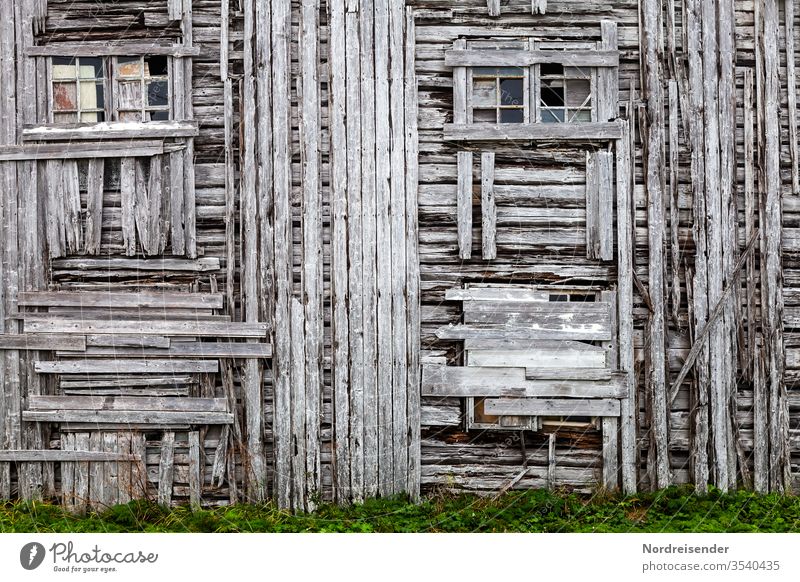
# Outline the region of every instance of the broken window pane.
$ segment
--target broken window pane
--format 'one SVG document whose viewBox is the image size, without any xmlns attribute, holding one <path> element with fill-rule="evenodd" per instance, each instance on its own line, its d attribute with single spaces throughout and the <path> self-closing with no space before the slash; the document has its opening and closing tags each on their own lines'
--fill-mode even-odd
<svg viewBox="0 0 800 582">
<path fill-rule="evenodd" d="M 473 111 L 473 123 L 497 123 L 497 109 L 477 109 Z"/>
<path fill-rule="evenodd" d="M 140 78 L 142 75 L 142 59 L 139 57 L 119 57 L 116 59 L 115 74 L 118 78 Z"/>
<path fill-rule="evenodd" d="M 495 107 L 497 98 L 496 89 L 496 81 L 493 79 L 488 80 L 484 79 L 477 79 L 473 82 L 472 105 L 475 108 Z"/>
<path fill-rule="evenodd" d="M 151 56 L 145 58 L 147 73 L 152 77 L 163 76 L 167 76 L 168 72 L 168 60 L 166 56 L 157 55 L 159 56 Z"/>
<path fill-rule="evenodd" d="M 77 98 L 77 88 L 75 82 L 69 83 L 55 83 L 53 86 L 53 101 L 54 111 L 77 111 L 77 107 L 78 103 Z"/>
<path fill-rule="evenodd" d="M 168 83 L 165 81 L 156 81 L 148 83 L 148 105 L 152 107 L 163 106 L 168 106 Z"/>
</svg>

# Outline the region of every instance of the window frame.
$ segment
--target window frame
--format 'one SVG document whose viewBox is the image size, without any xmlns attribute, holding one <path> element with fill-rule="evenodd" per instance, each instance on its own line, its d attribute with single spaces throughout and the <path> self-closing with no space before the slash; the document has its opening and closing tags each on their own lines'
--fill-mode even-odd
<svg viewBox="0 0 800 582">
<path fill-rule="evenodd" d="M 142 95 L 141 121 L 135 122 L 145 124 L 162 122 L 175 122 L 174 92 L 175 66 L 175 59 L 173 55 L 165 54 L 99 54 L 94 56 L 78 55 L 52 55 L 47 58 L 48 124 L 57 127 L 63 127 L 78 124 L 94 124 L 103 122 L 86 122 L 81 119 L 79 65 L 82 58 L 94 58 L 102 60 L 104 109 L 105 123 L 122 123 L 131 122 L 120 119 L 120 113 L 137 111 L 133 109 L 119 110 L 119 79 L 113 72 L 119 58 L 138 58 L 143 64 L 145 59 L 159 56 L 166 59 L 166 74 L 153 77 L 146 76 L 143 67 L 140 75 Z M 55 117 L 59 112 L 55 109 L 54 90 L 55 84 L 62 81 L 54 79 L 54 60 L 60 58 L 72 59 L 76 64 L 77 112 L 66 112 L 76 114 L 76 121 L 55 121 Z M 149 106 L 146 99 L 148 82 L 150 78 L 167 83 L 167 106 Z M 157 111 L 165 111 L 168 119 L 160 120 L 145 120 L 146 114 Z"/>
</svg>

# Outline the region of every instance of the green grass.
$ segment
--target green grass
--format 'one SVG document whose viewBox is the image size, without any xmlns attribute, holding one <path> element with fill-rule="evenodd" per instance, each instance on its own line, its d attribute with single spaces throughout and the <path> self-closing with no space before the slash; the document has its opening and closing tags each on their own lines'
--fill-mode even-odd
<svg viewBox="0 0 800 582">
<path fill-rule="evenodd" d="M 415 506 L 400 498 L 367 501 L 363 504 L 346 507 L 323 505 L 313 514 L 292 515 L 270 505 L 242 505 L 193 512 L 187 508 L 167 510 L 149 502 L 134 502 L 82 517 L 70 515 L 57 506 L 43 503 L 6 503 L 0 507 L 0 532 L 796 532 L 800 531 L 800 497 L 756 494 L 748 492 L 722 494 L 715 490 L 702 497 L 694 495 L 689 488 L 674 487 L 663 491 L 626 497 L 599 494 L 590 496 L 544 491 L 511 492 L 495 500 L 466 496 L 435 496 Z"/>
</svg>

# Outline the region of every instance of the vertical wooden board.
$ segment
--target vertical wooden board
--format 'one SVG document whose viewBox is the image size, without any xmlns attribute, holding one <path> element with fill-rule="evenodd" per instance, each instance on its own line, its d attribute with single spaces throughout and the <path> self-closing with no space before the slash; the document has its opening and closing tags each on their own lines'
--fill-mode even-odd
<svg viewBox="0 0 800 582">
<path fill-rule="evenodd" d="M 471 256 L 472 236 L 472 178 L 473 156 L 472 152 L 460 151 L 457 154 L 458 179 L 457 202 L 457 221 L 459 258 L 468 260 Z"/>
<path fill-rule="evenodd" d="M 490 16 L 496 17 L 501 15 L 500 6 L 500 0 L 487 0 L 487 5 L 489 17 Z"/>
<path fill-rule="evenodd" d="M 534 15 L 538 14 L 542 15 L 545 14 L 547 6 L 547 0 L 531 0 L 531 10 Z"/>
<path fill-rule="evenodd" d="M 632 208 L 630 185 L 631 171 L 630 165 L 629 136 L 630 129 L 627 122 L 621 122 L 624 137 L 616 142 L 615 152 L 616 156 L 617 240 L 618 295 L 617 299 L 618 329 L 618 354 L 620 370 L 626 373 L 626 397 L 621 400 L 620 436 L 622 489 L 625 494 L 633 494 L 637 489 L 637 480 L 638 453 L 636 440 L 637 419 L 636 390 L 634 374 L 633 315 L 633 287 Z"/>
<path fill-rule="evenodd" d="M 392 296 L 392 379 L 393 467 L 392 492 L 397 493 L 405 490 L 408 464 L 407 379 L 408 370 L 407 337 L 408 317 L 406 301 L 407 296 L 406 217 L 404 210 L 406 206 L 405 105 L 405 71 L 404 66 L 405 16 L 404 5 L 393 1 L 390 5 L 389 23 L 390 35 L 390 91 L 391 156 L 391 186 Z"/>
<path fill-rule="evenodd" d="M 555 447 L 556 439 L 556 432 L 551 432 L 548 436 L 548 449 L 547 480 L 547 485 L 548 489 L 554 489 L 556 485 L 555 477 L 556 463 Z"/>
<path fill-rule="evenodd" d="M 375 4 L 375 31 L 374 35 L 375 51 L 375 98 L 376 120 L 375 134 L 376 152 L 376 220 L 377 246 L 377 343 L 378 423 L 378 486 L 380 495 L 389 495 L 392 490 L 393 469 L 392 438 L 393 433 L 391 392 L 392 388 L 391 269 L 390 190 L 390 131 L 388 111 L 390 106 L 389 87 L 389 4 L 388 0 L 378 0 Z"/>
<path fill-rule="evenodd" d="M 464 67 L 453 67 L 453 122 L 456 124 L 465 124 L 469 121 L 467 113 L 467 69 Z M 456 39 L 453 44 L 453 50 L 464 50 L 468 47 L 465 39 Z"/>
<path fill-rule="evenodd" d="M 612 121 L 619 116 L 618 67 L 600 67 L 597 71 L 597 107 L 598 117 L 597 121 L 601 122 Z M 601 23 L 601 40 L 599 44 L 599 50 L 617 51 L 618 47 L 617 34 L 617 22 L 604 19 Z"/>
<path fill-rule="evenodd" d="M 226 261 L 225 278 L 225 291 L 227 312 L 234 321 L 238 321 L 236 317 L 235 300 L 236 250 L 235 233 L 236 225 L 235 212 L 236 196 L 235 173 L 236 165 L 233 148 L 233 89 L 231 79 L 225 78 L 223 89 L 224 126 L 225 178 L 225 255 Z M 227 5 L 227 0 L 223 0 L 223 4 Z M 272 243 L 268 239 L 267 244 Z"/>
<path fill-rule="evenodd" d="M 602 417 L 602 433 L 603 483 L 604 487 L 609 491 L 614 491 L 618 489 L 618 447 L 619 437 L 618 433 L 619 421 L 617 417 Z"/>
<path fill-rule="evenodd" d="M 272 60 L 274 149 L 273 154 L 274 182 L 274 244 L 276 297 L 273 330 L 287 330 L 291 327 L 290 298 L 292 288 L 291 187 L 291 98 L 290 79 L 291 67 L 290 50 L 291 12 L 289 4 L 280 0 L 272 0 Z M 275 355 L 273 361 L 274 383 L 274 417 L 273 421 L 275 465 L 275 489 L 278 506 L 284 508 L 291 507 L 291 460 L 292 456 L 291 401 L 291 377 L 292 349 L 291 334 L 275 332 L 273 342 Z"/>
<path fill-rule="evenodd" d="M 408 459 L 408 481 L 407 490 L 413 501 L 419 500 L 421 475 L 420 358 L 420 310 L 418 233 L 418 150 L 418 105 L 417 84 L 415 72 L 415 56 L 416 38 L 413 8 L 406 7 L 406 57 L 405 61 L 406 77 L 405 81 L 406 99 L 406 219 L 407 271 L 408 343 L 408 430 L 409 436 Z"/>
<path fill-rule="evenodd" d="M 148 163 L 145 158 L 135 158 L 135 176 L 134 213 L 137 233 L 142 249 L 146 255 L 150 255 L 155 254 L 152 245 L 150 212 L 151 210 L 147 181 L 145 173 L 145 164 Z"/>
<path fill-rule="evenodd" d="M 189 431 L 188 436 L 188 442 L 189 464 L 188 468 L 190 504 L 192 508 L 200 508 L 202 499 L 203 467 L 203 460 L 201 455 L 200 438 L 198 431 Z"/>
<path fill-rule="evenodd" d="M 481 201 L 482 223 L 482 255 L 483 259 L 487 260 L 496 259 L 496 206 L 494 192 L 494 166 L 495 154 L 492 152 L 484 152 L 481 156 Z"/>
<path fill-rule="evenodd" d="M 669 109 L 669 135 L 668 142 L 669 164 L 669 194 L 670 244 L 670 271 L 671 295 L 670 312 L 673 324 L 679 326 L 679 311 L 681 303 L 681 292 L 680 275 L 681 253 L 679 237 L 679 137 L 679 109 L 678 86 L 677 81 L 670 80 L 668 87 Z"/>
<path fill-rule="evenodd" d="M 196 213 L 195 190 L 195 170 L 194 139 L 190 137 L 187 141 L 187 146 L 183 161 L 184 163 L 184 190 L 183 188 L 184 202 L 183 208 L 184 214 L 184 223 L 185 253 L 188 258 L 197 258 Z"/>
<path fill-rule="evenodd" d="M 110 507 L 119 504 L 119 480 L 118 476 L 119 462 L 106 462 L 104 465 L 104 505 Z M 119 453 L 118 438 L 117 432 L 105 432 L 103 435 L 103 448 L 105 452 L 112 453 Z"/>
<path fill-rule="evenodd" d="M 357 44 L 346 51 L 345 46 L 346 29 L 344 0 L 333 0 L 329 5 L 330 33 L 330 48 L 329 61 L 331 84 L 330 111 L 331 157 L 331 211 L 332 217 L 331 274 L 332 316 L 331 323 L 333 338 L 332 382 L 334 414 L 334 432 L 335 494 L 338 501 L 347 502 L 352 498 L 350 444 L 350 427 L 351 405 L 348 387 L 350 376 L 348 302 L 348 218 L 357 214 L 360 219 L 360 191 L 358 200 L 359 206 L 355 208 L 355 200 L 351 201 L 352 211 L 348 212 L 348 168 L 349 156 L 358 153 L 349 148 L 347 129 L 345 123 L 348 104 L 347 62 L 353 53 L 358 58 Z M 360 238 L 353 238 L 353 243 L 360 242 Z M 355 304 L 350 313 L 356 310 Z"/>
<path fill-rule="evenodd" d="M 796 60 L 794 31 L 795 9 L 793 0 L 784 0 L 784 9 L 786 68 L 786 81 L 788 130 L 788 136 L 791 164 L 792 190 L 795 195 L 800 195 L 800 152 L 798 148 L 797 92 L 795 65 Z"/>
<path fill-rule="evenodd" d="M 375 56 L 375 22 L 374 5 L 364 4 L 360 12 L 361 70 L 361 100 L 364 107 L 361 118 L 362 213 L 363 291 L 364 353 L 364 397 L 363 408 L 364 444 L 364 497 L 375 497 L 378 493 L 378 429 L 378 404 L 377 299 L 377 252 L 376 193 L 377 189 L 376 172 L 377 157 L 376 142 L 376 113 L 374 105 L 376 97 Z"/>
<path fill-rule="evenodd" d="M 174 457 L 175 433 L 171 431 L 165 431 L 162 437 L 160 451 L 158 494 L 158 503 L 163 506 L 167 507 L 171 506 L 174 472 Z"/>
<path fill-rule="evenodd" d="M 245 427 L 247 447 L 247 471 L 248 494 L 253 501 L 264 501 L 267 496 L 266 470 L 263 447 L 263 396 L 262 389 L 263 383 L 262 366 L 260 361 L 256 359 L 248 359 L 244 365 L 244 371 L 242 381 L 244 391 Z"/>
<path fill-rule="evenodd" d="M 597 203 L 598 216 L 595 222 L 597 226 L 597 256 L 600 260 L 609 261 L 613 259 L 613 236 L 614 214 L 613 208 L 614 192 L 614 178 L 612 154 L 606 151 L 597 153 L 598 184 L 599 184 Z"/>
<path fill-rule="evenodd" d="M 89 509 L 100 511 L 104 509 L 104 462 L 93 462 L 89 464 Z M 99 452 L 103 451 L 103 444 L 102 433 L 98 431 L 94 431 L 90 433 L 89 442 L 89 450 Z"/>
<path fill-rule="evenodd" d="M 64 221 L 64 189 L 62 176 L 63 170 L 63 160 L 47 160 L 45 164 L 46 188 L 46 226 L 47 240 L 50 258 L 62 257 L 66 252 L 66 237 Z M 15 168 L 16 164 L 8 164 Z"/>
<path fill-rule="evenodd" d="M 323 299 L 322 188 L 320 176 L 320 133 L 321 125 L 318 46 L 319 38 L 319 0 L 302 0 L 300 49 L 301 98 L 300 139 L 302 145 L 303 255 L 304 318 L 305 334 L 305 408 L 306 494 L 306 506 L 312 508 L 312 499 L 318 493 L 320 470 L 320 421 L 322 402 L 323 374 L 322 366 L 323 350 Z"/>
<path fill-rule="evenodd" d="M 102 223 L 105 162 L 103 158 L 89 160 L 88 165 L 87 188 L 87 204 L 84 236 L 86 253 L 92 255 L 99 254 L 102 234 Z"/>
<path fill-rule="evenodd" d="M 61 479 L 62 501 L 64 508 L 68 511 L 75 511 L 75 485 L 76 463 L 72 462 L 61 462 Z M 65 451 L 71 451 L 75 450 L 75 433 L 62 433 L 61 442 L 61 449 Z"/>
<path fill-rule="evenodd" d="M 88 508 L 90 496 L 89 492 L 90 484 L 89 462 L 75 462 L 74 481 L 74 488 L 75 510 L 83 514 Z M 75 433 L 74 437 L 75 441 L 75 450 L 82 451 L 86 451 L 90 450 L 90 437 L 89 433 Z"/>
<path fill-rule="evenodd" d="M 127 504 L 133 497 L 133 489 L 131 477 L 132 462 L 117 462 L 117 469 L 118 493 L 118 504 Z M 117 436 L 117 445 L 119 453 L 129 454 L 131 450 L 131 433 L 126 431 L 120 431 Z"/>
<path fill-rule="evenodd" d="M 127 256 L 134 256 L 136 252 L 136 158 L 122 158 L 120 164 L 120 184 L 122 232 L 124 251 Z"/>
<path fill-rule="evenodd" d="M 155 255 L 161 255 L 165 248 L 161 243 L 166 240 L 166 233 L 162 233 L 163 218 L 161 214 L 163 206 L 162 198 L 163 192 L 162 160 L 161 156 L 152 156 L 149 161 L 149 172 L 147 188 L 147 194 L 149 206 L 147 214 L 148 224 L 150 252 Z"/>
<path fill-rule="evenodd" d="M 587 152 L 586 165 L 586 246 L 587 258 L 594 259 L 599 258 L 599 223 L 600 219 L 599 202 L 601 186 L 599 163 L 599 154 L 596 152 Z"/>
<path fill-rule="evenodd" d="M 297 510 L 304 510 L 306 501 L 305 497 L 306 485 L 306 396 L 304 367 L 305 363 L 304 318 L 304 310 L 302 305 L 296 298 L 292 297 L 291 302 L 291 321 L 290 332 L 292 349 L 291 360 L 291 441 L 292 445 L 291 458 L 291 497 L 292 507 Z"/>
<path fill-rule="evenodd" d="M 63 183 L 64 225 L 66 233 L 67 253 L 76 254 L 81 252 L 83 248 L 83 243 L 81 217 L 81 210 L 79 180 L 77 161 L 73 160 L 65 160 L 63 164 L 62 177 Z"/>
<path fill-rule="evenodd" d="M 171 238 L 170 236 L 172 255 L 185 255 L 184 204 L 184 152 L 179 150 L 169 153 L 170 183 Z"/>
</svg>

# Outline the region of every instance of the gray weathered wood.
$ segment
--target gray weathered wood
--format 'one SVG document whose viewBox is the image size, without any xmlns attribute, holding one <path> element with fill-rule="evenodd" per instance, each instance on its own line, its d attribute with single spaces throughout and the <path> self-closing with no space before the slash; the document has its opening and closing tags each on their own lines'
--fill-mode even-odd
<svg viewBox="0 0 800 582">
<path fill-rule="evenodd" d="M 163 153 L 163 141 L 134 140 L 128 141 L 122 140 L 118 142 L 82 143 L 78 146 L 77 144 L 58 145 L 40 144 L 28 144 L 13 146 L 0 146 L 0 161 L 49 160 L 86 159 L 98 159 L 123 157 L 146 157 L 155 156 Z"/>
<path fill-rule="evenodd" d="M 104 373 L 189 373 L 209 372 L 213 373 L 218 371 L 218 362 L 214 360 L 184 360 L 102 359 L 93 360 L 85 359 L 74 361 L 66 360 L 57 362 L 39 361 L 34 362 L 35 372 L 42 374 L 81 374 Z"/>
<path fill-rule="evenodd" d="M 532 415 L 539 416 L 582 415 L 608 417 L 618 417 L 620 412 L 619 400 L 615 399 L 554 399 L 532 398 L 487 398 L 484 402 L 484 409 L 487 414 L 500 415 Z"/>
<path fill-rule="evenodd" d="M 605 67 L 619 67 L 619 53 L 615 50 L 497 50 L 472 50 L 454 49 L 445 52 L 445 65 L 449 67 L 481 67 L 485 66 L 500 67 L 523 67 L 538 64 L 557 63 L 566 66 Z"/>
<path fill-rule="evenodd" d="M 602 417 L 602 424 L 603 485 L 607 490 L 612 491 L 617 490 L 619 485 L 618 471 L 619 467 L 618 456 L 618 446 L 619 438 L 618 434 L 619 424 L 619 419 L 615 417 Z"/>
<path fill-rule="evenodd" d="M 175 433 L 170 431 L 165 431 L 161 440 L 159 469 L 158 474 L 158 504 L 168 507 L 171 503 L 173 486 L 174 472 L 174 457 Z"/>
<path fill-rule="evenodd" d="M 172 425 L 195 424 L 233 424 L 233 415 L 229 413 L 214 412 L 158 411 L 141 411 L 125 410 L 121 411 L 87 410 L 59 410 L 57 411 L 23 411 L 22 416 L 23 420 L 29 422 L 69 423 L 134 424 L 153 424 Z"/>
<path fill-rule="evenodd" d="M 459 258 L 468 260 L 471 256 L 472 238 L 472 176 L 473 156 L 472 152 L 460 151 L 457 153 L 458 173 L 458 189 L 457 206 L 458 228 L 458 238 Z"/>
<path fill-rule="evenodd" d="M 484 152 L 481 156 L 481 194 L 482 230 L 482 258 L 486 260 L 495 259 L 497 254 L 496 247 L 496 209 L 494 189 L 494 162 L 495 156 L 493 152 Z"/>
<path fill-rule="evenodd" d="M 28 400 L 28 410 L 92 410 L 171 411 L 214 412 L 227 412 L 227 400 L 220 398 L 193 398 L 171 397 L 156 398 L 150 397 L 98 396 L 31 396 Z"/>
<path fill-rule="evenodd" d="M 198 135 L 197 123 L 189 121 L 173 122 L 150 121 L 146 123 L 130 122 L 64 125 L 54 126 L 25 127 L 22 134 L 23 141 L 54 141 L 144 139 L 191 137 Z"/>
<path fill-rule="evenodd" d="M 43 316 L 26 316 L 23 329 L 27 333 L 68 333 L 85 335 L 92 334 L 115 334 L 128 335 L 137 334 L 148 335 L 152 334 L 174 336 L 233 337 L 264 338 L 268 330 L 267 323 L 235 323 L 208 321 L 177 320 L 171 321 L 151 320 L 118 320 L 114 321 L 90 320 L 79 321 Z"/>
<path fill-rule="evenodd" d="M 85 41 L 78 43 L 66 42 L 50 43 L 43 45 L 30 46 L 25 49 L 25 55 L 30 57 L 41 56 L 59 56 L 82 57 L 107 56 L 154 55 L 167 55 L 176 57 L 199 56 L 199 47 L 188 47 L 182 44 L 170 44 L 150 42 L 137 42 L 133 41 L 117 42 L 95 41 Z"/>
<path fill-rule="evenodd" d="M 189 482 L 189 493 L 190 505 L 194 508 L 199 508 L 201 504 L 202 500 L 203 468 L 203 460 L 201 456 L 200 435 L 199 431 L 189 431 L 188 436 L 189 462 L 188 470 Z"/>
<path fill-rule="evenodd" d="M 470 125 L 454 123 L 444 125 L 443 137 L 445 141 L 513 141 L 522 140 L 541 141 L 566 140 L 605 141 L 618 139 L 621 137 L 619 124 L 611 122 L 587 122 L 575 124 L 489 124 L 491 123 Z"/>
<path fill-rule="evenodd" d="M 109 453 L 93 450 L 59 450 L 55 449 L 45 450 L 36 450 L 24 449 L 22 450 L 4 450 L 0 451 L 0 461 L 16 463 L 29 462 L 93 462 L 116 461 L 134 461 L 138 458 L 131 454 Z"/>
</svg>

